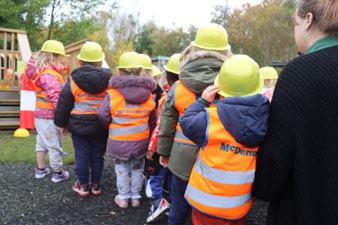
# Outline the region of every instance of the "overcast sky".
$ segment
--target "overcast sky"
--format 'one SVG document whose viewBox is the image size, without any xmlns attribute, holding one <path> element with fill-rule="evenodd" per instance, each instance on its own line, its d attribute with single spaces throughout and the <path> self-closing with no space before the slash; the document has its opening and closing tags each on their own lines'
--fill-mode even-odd
<svg viewBox="0 0 338 225">
<path fill-rule="evenodd" d="M 122 10 L 126 10 L 130 13 L 140 11 L 140 22 L 145 23 L 152 19 L 154 20 L 156 25 L 160 26 L 164 26 L 170 28 L 174 26 L 179 27 L 187 28 L 191 25 L 199 27 L 210 22 L 211 18 L 211 13 L 215 5 L 224 5 L 227 0 L 118 0 Z M 237 8 L 241 8 L 242 5 L 249 2 L 252 6 L 258 4 L 263 0 L 228 0 L 231 9 Z"/>
</svg>

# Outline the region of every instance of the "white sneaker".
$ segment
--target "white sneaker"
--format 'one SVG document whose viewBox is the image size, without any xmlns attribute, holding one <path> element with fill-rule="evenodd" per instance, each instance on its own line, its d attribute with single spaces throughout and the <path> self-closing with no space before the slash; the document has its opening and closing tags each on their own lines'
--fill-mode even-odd
<svg viewBox="0 0 338 225">
<path fill-rule="evenodd" d="M 152 200 L 150 210 L 147 219 L 147 223 L 154 221 L 159 218 L 160 215 L 168 209 L 170 208 L 170 204 L 163 198 L 160 199 Z"/>
</svg>

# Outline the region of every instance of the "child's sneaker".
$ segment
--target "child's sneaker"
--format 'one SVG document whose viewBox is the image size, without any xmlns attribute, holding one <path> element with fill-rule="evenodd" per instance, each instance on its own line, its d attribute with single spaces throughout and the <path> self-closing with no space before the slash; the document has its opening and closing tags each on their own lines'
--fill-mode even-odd
<svg viewBox="0 0 338 225">
<path fill-rule="evenodd" d="M 64 170 L 63 170 L 60 176 L 59 174 L 58 174 L 54 172 L 53 175 L 52 179 L 51 180 L 56 183 L 61 182 L 68 179 L 70 176 L 69 172 Z"/>
<path fill-rule="evenodd" d="M 117 205 L 121 208 L 128 208 L 128 203 L 129 199 L 127 198 L 123 199 L 120 199 L 119 195 L 116 195 L 114 200 Z"/>
<path fill-rule="evenodd" d="M 35 178 L 40 179 L 42 179 L 43 178 L 49 174 L 50 174 L 50 169 L 48 168 L 43 169 L 45 170 L 41 170 L 37 169 L 35 173 Z"/>
<path fill-rule="evenodd" d="M 131 199 L 131 203 L 132 207 L 139 207 L 140 205 L 140 199 L 138 198 L 136 199 Z"/>
<path fill-rule="evenodd" d="M 91 184 L 91 194 L 95 196 L 100 196 L 101 194 L 101 187 L 99 183 L 93 183 L 95 184 Z"/>
<path fill-rule="evenodd" d="M 77 192 L 79 196 L 85 197 L 89 196 L 90 192 L 89 189 L 90 191 L 90 186 L 89 184 L 81 185 L 79 181 L 75 182 L 75 183 L 72 188 L 75 192 Z"/>
<path fill-rule="evenodd" d="M 170 208 L 170 204 L 163 198 L 160 199 L 152 200 L 150 210 L 147 219 L 147 223 L 154 221 L 159 218 L 160 215 L 168 209 Z"/>
</svg>

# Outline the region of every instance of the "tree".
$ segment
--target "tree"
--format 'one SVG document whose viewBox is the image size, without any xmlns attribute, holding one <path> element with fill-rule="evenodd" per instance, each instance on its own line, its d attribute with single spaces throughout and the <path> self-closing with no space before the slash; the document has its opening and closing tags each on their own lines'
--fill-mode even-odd
<svg viewBox="0 0 338 225">
<path fill-rule="evenodd" d="M 157 28 L 153 22 L 151 21 L 147 24 L 143 25 L 139 32 L 135 35 L 134 43 L 134 47 L 137 53 L 144 53 L 149 55 L 150 56 L 152 55 L 153 51 L 152 45 L 154 44 L 153 36 L 153 33 Z"/>
<path fill-rule="evenodd" d="M 190 27 L 190 33 L 183 32 L 183 28 L 165 29 L 167 28 L 162 27 L 155 31 L 153 35 L 154 44 L 153 45 L 153 55 L 171 56 L 173 54 L 182 52 L 194 39 L 196 31 L 196 29 L 192 27 Z"/>
<path fill-rule="evenodd" d="M 63 43 L 65 46 L 81 40 L 87 38 L 95 32 L 96 32 L 103 29 L 105 27 L 95 25 L 93 19 L 91 18 L 85 19 L 87 18 L 83 18 L 83 19 L 79 21 L 75 21 L 71 19 L 65 21 L 63 25 L 61 26 L 56 26 L 53 30 L 53 34 L 54 32 L 53 38 Z"/>
<path fill-rule="evenodd" d="M 93 16 L 97 11 L 98 6 L 102 5 L 105 2 L 102 0 L 49 0 L 50 2 L 51 11 L 50 22 L 48 28 L 48 34 L 47 39 L 52 39 L 52 32 L 55 24 L 61 25 L 70 18 L 74 21 L 79 22 L 75 18 L 80 18 L 80 20 L 89 18 Z M 74 14 L 76 17 L 74 18 Z"/>
<path fill-rule="evenodd" d="M 282 5 L 282 0 L 263 0 L 261 4 L 254 6 L 248 4 L 244 5 L 242 9 L 235 9 L 227 18 L 228 27 L 226 27 L 229 35 L 229 42 L 234 53 L 239 53 L 246 54 L 253 58 L 262 66 L 269 65 L 273 61 L 288 61 L 297 55 L 297 49 L 294 42 L 293 29 L 294 25 L 292 20 L 295 7 L 295 1 L 293 0 L 284 1 Z"/>
<path fill-rule="evenodd" d="M 229 5 L 228 0 L 226 0 L 225 3 L 225 5 L 218 5 L 214 7 L 214 11 L 212 13 L 212 20 L 211 22 L 221 25 L 226 28 L 229 27 L 229 21 L 228 19 L 231 14 L 230 8 Z"/>
<path fill-rule="evenodd" d="M 45 20 L 46 9 L 49 3 L 49 0 L 19 0 L 15 1 L 9 0 L 0 0 L 0 27 L 23 30 L 27 32 L 30 43 L 32 50 L 35 50 L 41 47 L 39 40 L 33 37 L 35 33 L 40 33 L 43 28 L 43 24 Z"/>
</svg>

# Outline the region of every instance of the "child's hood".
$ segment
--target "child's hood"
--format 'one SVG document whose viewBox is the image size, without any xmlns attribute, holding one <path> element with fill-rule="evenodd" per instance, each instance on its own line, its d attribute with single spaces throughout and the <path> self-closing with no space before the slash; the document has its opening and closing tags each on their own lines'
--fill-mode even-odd
<svg viewBox="0 0 338 225">
<path fill-rule="evenodd" d="M 221 121 L 224 126 L 238 142 L 244 145 L 249 147 L 253 147 L 259 145 L 264 139 L 266 135 L 268 123 L 269 111 L 269 100 L 265 97 L 260 94 L 255 95 L 247 97 L 228 97 L 221 100 L 217 105 L 217 110 L 219 117 Z"/>
<path fill-rule="evenodd" d="M 80 67 L 76 69 L 72 72 L 72 78 L 74 81 L 83 91 L 94 94 L 97 94 L 102 92 L 107 88 L 110 77 L 111 78 L 112 74 L 110 69 L 103 68 L 97 67 L 90 65 L 86 65 Z"/>
<path fill-rule="evenodd" d="M 227 57 L 215 51 L 211 51 L 202 51 L 196 52 L 188 56 L 184 61 L 180 63 L 181 71 L 179 75 L 179 78 L 183 85 L 193 92 L 199 95 L 204 91 L 204 89 L 211 85 L 213 85 L 215 78 L 218 74 L 223 63 L 226 58 Z"/>
<path fill-rule="evenodd" d="M 155 80 L 153 78 L 147 77 L 142 77 L 131 75 L 123 75 L 121 76 L 114 76 L 110 79 L 109 84 L 110 87 L 118 90 L 124 97 L 127 101 L 134 104 L 138 104 L 143 103 L 148 100 L 152 93 L 151 92 L 155 89 L 157 84 Z"/>
</svg>

